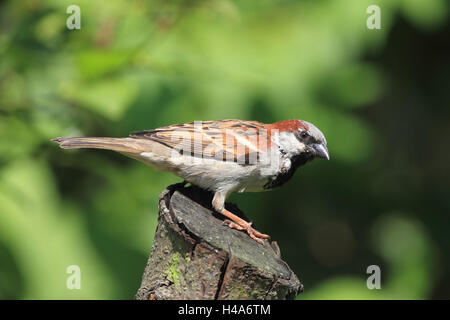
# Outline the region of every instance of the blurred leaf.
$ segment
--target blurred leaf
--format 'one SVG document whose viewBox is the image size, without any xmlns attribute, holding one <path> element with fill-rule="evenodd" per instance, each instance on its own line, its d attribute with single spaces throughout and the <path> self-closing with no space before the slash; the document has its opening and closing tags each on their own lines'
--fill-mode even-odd
<svg viewBox="0 0 450 320">
<path fill-rule="evenodd" d="M 392 213 L 381 217 L 373 230 L 373 241 L 374 245 L 380 253 L 389 263 L 391 270 L 389 282 L 384 288 L 394 293 L 399 297 L 410 299 L 422 299 L 427 296 L 431 288 L 432 266 L 434 262 L 434 248 L 426 235 L 420 222 L 397 213 Z"/>
<path fill-rule="evenodd" d="M 348 276 L 346 277 L 342 277 L 330 278 L 317 285 L 313 288 L 303 293 L 296 298 L 299 300 L 348 300 L 353 299 L 360 300 L 383 299 L 387 299 L 387 296 L 385 295 L 383 290 L 370 290 L 367 288 L 366 279 Z"/>
<path fill-rule="evenodd" d="M 124 66 L 129 59 L 131 53 L 122 51 L 123 52 L 115 51 L 85 51 L 78 53 L 76 57 L 79 70 L 82 76 L 88 79 L 96 78 L 117 70 Z"/>
<path fill-rule="evenodd" d="M 62 93 L 64 97 L 81 105 L 86 108 L 99 114 L 111 120 L 117 120 L 121 118 L 137 95 L 138 89 L 137 84 L 133 79 L 125 77 L 115 78 L 92 83 L 90 84 L 83 84 L 77 87 L 66 87 Z"/>
<path fill-rule="evenodd" d="M 433 29 L 440 25 L 448 16 L 449 4 L 444 0 L 431 0 L 427 1 L 415 0 L 403 0 L 400 1 L 402 9 L 409 18 L 415 23 L 422 27 Z"/>
<path fill-rule="evenodd" d="M 65 27 L 65 17 L 58 13 L 54 12 L 46 15 L 39 21 L 35 28 L 35 35 L 38 40 L 45 45 L 52 44 L 56 39 L 61 34 Z"/>
<path fill-rule="evenodd" d="M 25 296 L 20 298 L 36 299 L 38 298 L 55 299 L 105 298 L 107 296 L 114 297 L 106 292 L 113 292 L 114 280 L 94 252 L 90 248 L 87 235 L 79 214 L 67 204 L 63 207 L 59 207 L 55 190 L 48 169 L 44 163 L 35 159 L 28 159 L 17 161 L 2 170 L 0 177 L 0 240 L 11 249 L 26 281 Z M 81 267 L 82 290 L 69 290 L 66 286 L 67 277 L 66 270 L 68 266 L 75 264 Z"/>
<path fill-rule="evenodd" d="M 0 117 L 0 135 L 2 138 L 0 141 L 0 159 L 7 160 L 14 160 L 19 159 L 33 152 L 35 147 L 39 142 L 39 136 L 36 135 L 36 131 L 25 122 L 19 118 L 10 116 L 12 117 Z"/>
<path fill-rule="evenodd" d="M 382 77 L 373 66 L 353 64 L 350 66 L 345 66 L 337 71 L 333 74 L 331 74 L 323 89 L 322 88 L 321 98 L 325 98 L 327 103 L 334 105 L 338 104 L 346 108 L 359 107 L 364 107 L 368 104 L 374 102 L 377 97 L 379 97 L 381 89 Z"/>
</svg>

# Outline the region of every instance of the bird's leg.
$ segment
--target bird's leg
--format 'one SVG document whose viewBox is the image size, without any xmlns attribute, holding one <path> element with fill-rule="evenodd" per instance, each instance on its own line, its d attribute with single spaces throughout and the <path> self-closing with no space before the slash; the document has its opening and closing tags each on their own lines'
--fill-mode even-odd
<svg viewBox="0 0 450 320">
<path fill-rule="evenodd" d="M 229 211 L 225 209 L 220 213 L 222 214 L 231 219 L 231 220 L 227 219 L 223 222 L 228 225 L 230 228 L 239 230 L 244 231 L 246 231 L 250 237 L 256 241 L 261 244 L 263 244 L 263 240 L 261 239 L 269 239 L 270 237 L 269 235 L 261 233 L 253 228 L 252 226 L 252 222 L 248 222 L 242 219 Z"/>
<path fill-rule="evenodd" d="M 221 193 L 215 193 L 212 203 L 215 210 L 222 214 L 228 218 L 223 222 L 231 228 L 236 229 L 242 231 L 246 231 L 250 237 L 259 243 L 263 245 L 263 239 L 267 239 L 271 236 L 259 232 L 252 227 L 252 223 L 246 221 L 229 211 L 224 208 L 225 196 Z"/>
</svg>

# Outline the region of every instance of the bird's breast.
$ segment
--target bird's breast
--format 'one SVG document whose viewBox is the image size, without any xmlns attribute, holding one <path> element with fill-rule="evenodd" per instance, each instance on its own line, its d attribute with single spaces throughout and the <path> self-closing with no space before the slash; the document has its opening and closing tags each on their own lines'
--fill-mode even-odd
<svg viewBox="0 0 450 320">
<path fill-rule="evenodd" d="M 282 185 L 291 179 L 297 169 L 304 164 L 312 159 L 310 155 L 302 153 L 302 154 L 296 156 L 291 158 L 284 159 L 280 167 L 280 170 L 275 174 L 269 177 L 266 183 L 264 184 L 263 189 L 267 190 L 272 189 L 278 187 Z"/>
</svg>

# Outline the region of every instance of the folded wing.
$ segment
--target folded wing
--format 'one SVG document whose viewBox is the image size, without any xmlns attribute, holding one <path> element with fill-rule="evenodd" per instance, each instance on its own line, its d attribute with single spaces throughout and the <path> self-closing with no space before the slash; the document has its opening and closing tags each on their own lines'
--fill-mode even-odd
<svg viewBox="0 0 450 320">
<path fill-rule="evenodd" d="M 256 121 L 228 120 L 195 122 L 167 126 L 152 130 L 146 130 L 133 133 L 129 136 L 136 139 L 147 139 L 158 142 L 177 151 L 182 154 L 196 157 L 214 159 L 220 161 L 230 161 L 245 165 L 251 164 L 259 160 L 261 153 L 266 151 L 269 139 L 267 137 L 268 133 L 264 124 Z"/>
</svg>

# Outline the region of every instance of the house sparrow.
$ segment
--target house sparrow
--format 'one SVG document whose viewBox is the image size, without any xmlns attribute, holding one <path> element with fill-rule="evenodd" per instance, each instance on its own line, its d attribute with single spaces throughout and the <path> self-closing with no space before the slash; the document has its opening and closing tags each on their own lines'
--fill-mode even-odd
<svg viewBox="0 0 450 320">
<path fill-rule="evenodd" d="M 74 137 L 52 139 L 62 148 L 92 148 L 112 150 L 141 161 L 157 170 L 170 171 L 190 183 L 214 193 L 212 205 L 215 210 L 228 218 L 225 222 L 229 227 L 247 232 L 251 238 L 261 243 L 270 236 L 261 233 L 252 228 L 251 224 L 224 208 L 226 197 L 232 192 L 257 191 L 264 191 L 280 186 L 290 179 L 298 167 L 317 157 L 329 159 L 326 139 L 320 130 L 311 123 L 301 120 L 289 120 L 266 124 L 255 121 L 229 120 L 197 122 L 172 125 L 155 129 L 136 132 L 125 138 L 93 137 Z"/>
</svg>

